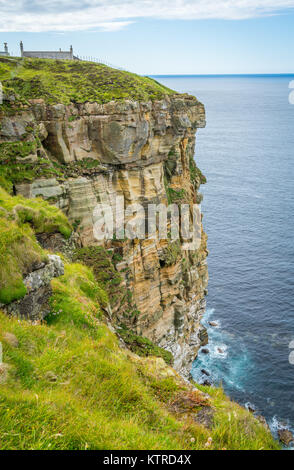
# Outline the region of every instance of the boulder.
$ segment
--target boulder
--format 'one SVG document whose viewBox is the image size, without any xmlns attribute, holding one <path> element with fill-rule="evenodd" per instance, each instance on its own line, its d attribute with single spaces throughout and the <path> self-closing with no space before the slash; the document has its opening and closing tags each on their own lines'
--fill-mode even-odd
<svg viewBox="0 0 294 470">
<path fill-rule="evenodd" d="M 203 348 L 199 351 L 204 354 L 209 354 L 209 349 L 205 348 Z"/>
<path fill-rule="evenodd" d="M 281 442 L 283 444 L 288 447 L 293 441 L 294 443 L 294 437 L 293 433 L 289 430 L 284 428 L 285 429 L 279 429 L 278 432 L 279 439 Z"/>
<path fill-rule="evenodd" d="M 64 274 L 64 265 L 60 257 L 56 255 L 48 255 L 48 263 L 42 265 L 25 277 L 24 282 L 27 289 L 27 294 L 21 299 L 3 307 L 8 313 L 14 316 L 18 316 L 35 321 L 44 319 L 50 312 L 49 300 L 52 294 L 50 282 L 54 277 L 58 277 Z"/>
</svg>

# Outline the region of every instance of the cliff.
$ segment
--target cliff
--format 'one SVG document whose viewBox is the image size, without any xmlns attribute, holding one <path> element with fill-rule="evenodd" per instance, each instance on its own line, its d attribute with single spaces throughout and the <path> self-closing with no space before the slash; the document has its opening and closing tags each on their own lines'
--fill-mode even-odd
<svg viewBox="0 0 294 470">
<path fill-rule="evenodd" d="M 93 235 L 95 205 L 102 202 L 113 208 L 116 195 L 124 196 L 125 204 L 173 203 L 200 204 L 199 186 L 206 179 L 194 162 L 195 131 L 205 125 L 204 107 L 194 97 L 178 94 L 147 78 L 121 72 L 96 64 L 34 60 L 0 59 L 0 79 L 3 85 L 4 100 L 0 107 L 0 339 L 3 350 L 3 360 L 0 364 L 0 449 L 169 449 L 173 450 L 220 449 L 279 449 L 262 417 L 257 418 L 225 396 L 221 388 L 200 386 L 185 379 L 199 347 L 207 338 L 199 323 L 205 306 L 207 277 L 206 256 L 206 237 L 201 226 L 200 246 L 189 251 L 181 240 L 112 239 L 100 242 Z"/>
<path fill-rule="evenodd" d="M 193 96 L 175 94 L 156 83 L 142 78 L 141 87 L 145 92 L 135 96 L 133 100 L 120 99 L 103 103 L 108 98 L 96 96 L 97 102 L 79 103 L 76 97 L 69 102 L 68 94 L 47 95 L 52 86 L 47 80 L 58 71 L 63 80 L 70 71 L 74 75 L 80 65 L 74 65 L 74 70 L 59 70 L 45 68 L 46 61 L 30 61 L 18 66 L 17 77 L 3 82 L 7 87 L 5 104 L 9 110 L 2 118 L 0 137 L 3 158 L 1 172 L 6 183 L 12 182 L 14 193 L 30 198 L 39 196 L 61 208 L 76 229 L 81 247 L 87 247 L 98 243 L 93 234 L 94 209 L 99 202 L 110 205 L 115 212 L 115 197 L 123 196 L 126 205 L 139 203 L 146 207 L 150 204 L 186 203 L 191 205 L 202 201 L 198 189 L 205 179 L 194 163 L 195 135 L 197 129 L 205 126 L 204 106 Z M 206 235 L 202 231 L 202 241 L 199 250 L 183 250 L 183 241 L 155 240 L 113 240 L 105 243 L 106 249 L 115 251 L 115 268 L 120 273 L 122 285 L 126 288 L 131 301 L 126 303 L 121 295 L 111 296 L 113 320 L 138 334 L 148 338 L 174 354 L 174 367 L 186 375 L 201 343 L 200 320 L 205 308 L 204 296 L 208 278 L 206 263 Z M 90 64 L 90 70 L 84 70 L 84 77 L 93 78 L 94 69 L 99 73 L 99 66 Z M 128 89 L 137 90 L 132 80 L 141 80 L 131 77 L 131 83 L 124 84 Z M 88 250 L 87 262 L 94 263 Z M 7 59 L 4 66 L 13 67 Z M 46 71 L 46 79 L 40 78 Z M 90 98 L 94 91 L 88 90 Z M 58 100 L 65 102 L 53 104 Z M 124 73 L 118 72 L 124 79 Z"/>
</svg>

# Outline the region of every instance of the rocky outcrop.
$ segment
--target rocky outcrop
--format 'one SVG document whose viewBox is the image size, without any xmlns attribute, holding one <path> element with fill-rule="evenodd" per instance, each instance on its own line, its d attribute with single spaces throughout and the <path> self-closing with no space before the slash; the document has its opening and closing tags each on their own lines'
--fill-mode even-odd
<svg viewBox="0 0 294 470">
<path fill-rule="evenodd" d="M 9 313 L 14 316 L 24 317 L 33 321 L 44 319 L 50 310 L 49 305 L 49 300 L 52 293 L 50 282 L 54 277 L 58 277 L 64 274 L 64 265 L 60 257 L 56 255 L 48 255 L 48 262 L 41 263 L 41 265 L 36 267 L 35 271 L 28 274 L 24 279 L 24 283 L 28 293 L 22 299 L 13 302 L 5 306 L 3 305 L 0 307 Z"/>
<path fill-rule="evenodd" d="M 292 443 L 294 442 L 294 437 L 293 433 L 289 430 L 285 428 L 283 428 L 278 430 L 278 436 L 281 443 L 288 447 Z"/>
<path fill-rule="evenodd" d="M 46 161 L 56 172 L 56 176 L 36 178 L 32 181 L 22 181 L 15 184 L 15 193 L 29 197 L 42 196 L 62 209 L 76 228 L 83 246 L 97 243 L 93 234 L 94 208 L 100 201 L 115 208 L 115 196 L 123 196 L 126 204 L 140 203 L 146 208 L 148 203 L 165 204 L 172 202 L 199 203 L 201 198 L 198 192 L 203 176 L 194 163 L 195 135 L 197 129 L 205 126 L 204 106 L 193 97 L 186 95 L 167 96 L 164 100 L 142 103 L 129 101 L 113 102 L 105 104 L 92 103 L 65 105 L 47 105 L 41 100 L 34 100 L 18 114 L 3 117 L 0 133 L 1 141 L 37 140 L 36 152 L 25 157 L 27 162 Z M 106 247 L 120 255 L 116 267 L 124 279 L 124 285 L 131 294 L 137 307 L 137 318 L 130 318 L 128 312 L 117 310 L 115 314 L 121 323 L 173 353 L 176 369 L 186 374 L 201 344 L 200 331 L 200 321 L 205 309 L 205 296 L 208 277 L 206 262 L 206 234 L 202 231 L 201 247 L 196 250 L 185 250 L 183 242 L 170 244 L 169 240 L 116 240 L 107 242 Z"/>
</svg>

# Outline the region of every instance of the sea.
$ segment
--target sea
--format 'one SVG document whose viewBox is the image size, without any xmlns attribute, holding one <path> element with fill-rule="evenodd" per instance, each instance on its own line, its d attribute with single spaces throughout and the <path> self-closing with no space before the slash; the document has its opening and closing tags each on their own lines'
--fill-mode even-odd
<svg viewBox="0 0 294 470">
<path fill-rule="evenodd" d="M 294 89 L 294 75 L 238 75 L 154 76 L 155 79 L 172 89 L 194 95 L 206 106 L 207 128 L 197 130 L 195 161 L 207 178 L 207 184 L 200 189 L 204 196 L 202 207 L 204 228 L 208 236 L 208 266 L 210 278 L 208 287 L 207 308 L 203 323 L 207 327 L 209 336 L 208 354 L 200 353 L 194 362 L 191 373 L 196 381 L 201 382 L 207 379 L 216 385 L 222 384 L 227 394 L 242 405 L 253 408 L 267 419 L 274 436 L 279 428 L 285 426 L 294 431 L 294 98 L 290 94 Z M 202 373 L 202 369 L 209 373 L 209 377 Z"/>
</svg>

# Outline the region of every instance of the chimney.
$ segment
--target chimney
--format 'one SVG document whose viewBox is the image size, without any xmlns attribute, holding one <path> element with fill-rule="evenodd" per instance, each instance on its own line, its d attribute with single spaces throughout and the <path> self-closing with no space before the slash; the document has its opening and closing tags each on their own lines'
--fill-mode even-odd
<svg viewBox="0 0 294 470">
<path fill-rule="evenodd" d="M 23 58 L 23 43 L 21 40 L 20 45 L 21 58 L 22 56 Z"/>
<path fill-rule="evenodd" d="M 73 58 L 73 48 L 71 44 L 70 49 L 70 54 L 72 60 Z"/>
<path fill-rule="evenodd" d="M 6 41 L 4 44 L 4 50 L 7 54 L 8 52 L 8 47 Z"/>
</svg>

